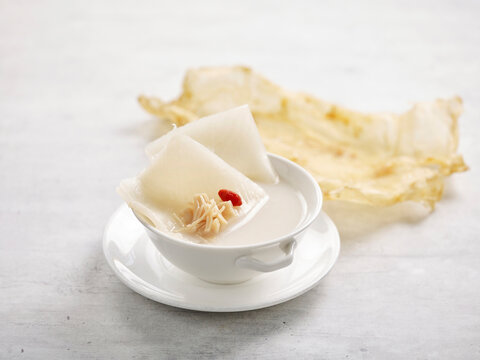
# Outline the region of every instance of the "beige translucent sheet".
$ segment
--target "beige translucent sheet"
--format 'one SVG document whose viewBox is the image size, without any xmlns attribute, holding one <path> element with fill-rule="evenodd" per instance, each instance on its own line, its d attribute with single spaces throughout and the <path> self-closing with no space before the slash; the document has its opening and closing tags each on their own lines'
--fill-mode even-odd
<svg viewBox="0 0 480 360">
<path fill-rule="evenodd" d="M 213 67 L 188 70 L 183 85 L 183 93 L 175 101 L 165 102 L 159 99 L 141 96 L 138 101 L 149 113 L 168 120 L 180 126 L 204 116 L 245 104 L 249 105 L 268 151 L 284 156 L 300 164 L 312 173 L 320 184 L 326 199 L 336 199 L 379 206 L 385 206 L 409 200 L 423 203 L 433 208 L 442 195 L 445 177 L 455 172 L 460 172 L 468 169 L 461 155 L 456 153 L 458 138 L 457 120 L 462 112 L 462 100 L 458 97 L 425 103 L 419 103 L 403 114 L 383 113 L 366 114 L 352 111 L 305 94 L 285 90 L 246 67 Z"/>
</svg>

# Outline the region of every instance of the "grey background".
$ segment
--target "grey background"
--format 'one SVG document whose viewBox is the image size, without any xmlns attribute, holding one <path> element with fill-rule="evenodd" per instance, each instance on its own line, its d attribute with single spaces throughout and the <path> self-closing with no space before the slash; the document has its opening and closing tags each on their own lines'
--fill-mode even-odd
<svg viewBox="0 0 480 360">
<path fill-rule="evenodd" d="M 100 1 L 51 1 L 0 1 L 0 358 L 57 359 L 73 358 L 136 359 L 156 358 L 339 359 L 480 359 L 479 210 L 480 20 L 479 1 L 378 1 L 272 2 Z M 102 228 L 121 200 L 113 190 L 121 178 L 137 173 L 145 163 L 143 147 L 154 135 L 158 124 L 138 107 L 135 97 L 142 93 L 171 98 L 178 94 L 184 70 L 195 65 L 248 64 L 274 81 L 292 90 L 302 90 L 361 111 L 404 111 L 413 101 L 425 101 L 458 94 L 465 100 L 465 112 L 460 121 L 461 150 L 472 170 L 448 179 L 444 198 L 431 215 L 418 205 L 406 204 L 383 210 L 328 202 L 325 209 L 337 224 L 342 236 L 342 254 L 335 268 L 315 289 L 295 300 L 267 309 L 243 313 L 221 314 L 198 313 L 168 307 L 143 298 L 122 285 L 107 266 L 101 250 Z"/>
</svg>

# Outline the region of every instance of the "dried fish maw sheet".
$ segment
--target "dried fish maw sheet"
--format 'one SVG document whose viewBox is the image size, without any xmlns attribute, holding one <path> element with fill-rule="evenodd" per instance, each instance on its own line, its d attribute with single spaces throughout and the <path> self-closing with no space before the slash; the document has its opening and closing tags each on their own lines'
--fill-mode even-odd
<svg viewBox="0 0 480 360">
<path fill-rule="evenodd" d="M 193 69 L 187 72 L 180 97 L 172 102 L 164 102 L 160 99 L 141 96 L 138 102 L 150 113 L 173 122 L 180 126 L 204 116 L 226 110 L 244 104 L 249 104 L 263 140 L 268 150 L 297 162 L 311 172 L 320 184 L 326 199 L 336 199 L 379 206 L 385 206 L 408 200 L 424 203 L 432 208 L 442 195 L 445 176 L 468 169 L 461 155 L 456 153 L 458 142 L 457 120 L 462 112 L 462 101 L 459 97 L 417 104 L 404 114 L 382 113 L 366 114 L 349 110 L 303 93 L 291 92 L 283 89 L 248 68 L 238 67 L 216 67 Z"/>
</svg>

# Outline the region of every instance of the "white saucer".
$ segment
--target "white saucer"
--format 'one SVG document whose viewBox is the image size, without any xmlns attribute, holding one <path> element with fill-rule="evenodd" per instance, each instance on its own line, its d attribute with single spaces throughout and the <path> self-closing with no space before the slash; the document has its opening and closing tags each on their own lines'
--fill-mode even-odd
<svg viewBox="0 0 480 360">
<path fill-rule="evenodd" d="M 329 217 L 323 211 L 308 230 L 296 249 L 293 263 L 286 268 L 269 273 L 262 274 L 244 283 L 232 285 L 219 285 L 206 282 L 189 275 L 171 264 L 158 252 L 145 233 L 144 229 L 127 206 L 123 204 L 111 217 L 105 229 L 103 241 L 104 254 L 110 266 L 123 283 L 136 292 L 146 297 L 164 304 L 182 308 L 200 311 L 223 312 L 244 311 L 262 308 L 285 302 L 302 294 L 314 287 L 332 268 L 338 257 L 340 248 L 340 241 L 337 229 Z"/>
</svg>

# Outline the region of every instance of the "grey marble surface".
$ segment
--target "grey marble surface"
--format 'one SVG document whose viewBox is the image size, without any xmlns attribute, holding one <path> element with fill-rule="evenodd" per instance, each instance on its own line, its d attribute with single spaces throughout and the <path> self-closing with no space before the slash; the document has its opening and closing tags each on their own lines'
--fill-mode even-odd
<svg viewBox="0 0 480 360">
<path fill-rule="evenodd" d="M 480 343 L 479 135 L 480 99 L 480 3 L 476 1 L 298 1 L 294 3 L 254 1 L 235 2 L 93 1 L 48 1 L 0 1 L 0 359 L 144 359 L 151 358 L 288 359 L 480 359 Z M 141 110 L 134 99 L 142 92 L 170 98 L 178 93 L 184 71 L 191 66 L 246 63 L 287 88 L 303 90 L 350 107 L 367 111 L 404 110 L 413 102 L 458 94 L 464 98 L 465 112 L 461 119 L 461 150 L 472 170 L 448 180 L 444 198 L 431 215 L 411 203 L 382 210 L 329 202 L 325 209 L 338 225 L 342 238 L 342 252 L 336 267 L 320 285 L 298 299 L 267 309 L 242 313 L 217 314 L 199 313 L 168 307 L 143 298 L 122 285 L 106 264 L 101 249 L 101 235 L 108 217 L 121 202 L 113 190 L 120 179 L 138 172 L 144 165 L 143 145 L 155 136 L 156 122 Z"/>
</svg>

